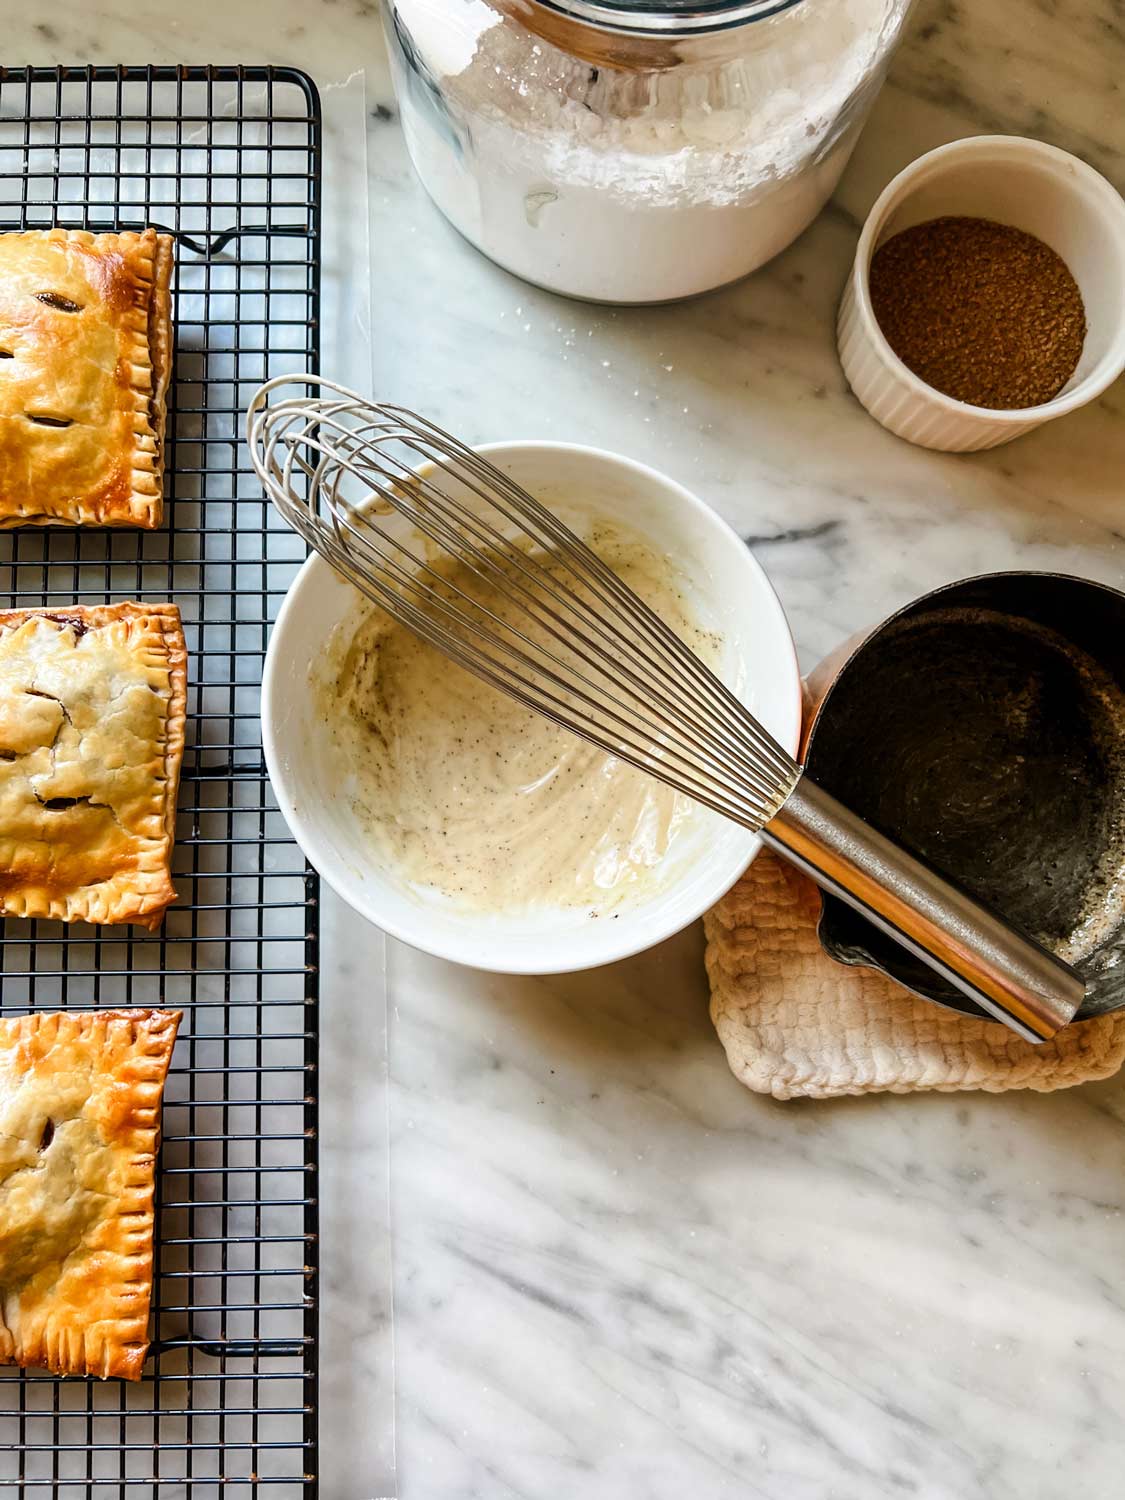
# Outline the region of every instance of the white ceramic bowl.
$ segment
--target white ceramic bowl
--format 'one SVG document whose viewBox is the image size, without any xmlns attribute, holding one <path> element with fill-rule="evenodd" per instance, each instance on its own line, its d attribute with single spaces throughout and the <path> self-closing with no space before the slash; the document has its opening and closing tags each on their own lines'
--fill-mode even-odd
<svg viewBox="0 0 1125 1500">
<path fill-rule="evenodd" d="M 982 136 L 955 141 L 919 157 L 892 180 L 875 203 L 862 231 L 838 317 L 838 350 L 846 378 L 863 406 L 887 429 L 917 445 L 947 451 L 975 451 L 999 445 L 1094 400 L 1125 368 L 1125 203 L 1110 183 L 1092 168 L 1063 150 L 1026 137 Z M 1037 236 L 1062 256 L 1078 284 L 1086 308 L 1087 334 L 1081 359 L 1071 379 L 1049 403 L 1017 410 L 993 410 L 965 404 L 928 386 L 895 355 L 879 327 L 870 302 L 868 272 L 876 249 L 894 233 L 946 214 L 990 218 Z"/>
<path fill-rule="evenodd" d="M 421 894 L 379 860 L 340 791 L 323 722 L 323 690 L 314 686 L 327 642 L 338 624 L 367 606 L 318 556 L 307 560 L 289 591 L 270 638 L 261 697 L 266 764 L 281 809 L 306 856 L 332 888 L 354 909 L 393 936 L 432 954 L 486 970 L 521 973 L 558 973 L 608 963 L 652 946 L 694 921 L 731 887 L 761 846 L 755 835 L 703 809 L 674 842 L 654 887 L 621 905 L 615 916 L 592 919 L 582 910 L 549 908 L 484 914 L 463 910 L 433 894 Z M 789 752 L 795 753 L 800 729 L 801 685 L 794 647 L 781 606 L 762 570 L 738 535 L 705 504 L 672 480 L 632 460 L 583 446 L 529 442 L 489 445 L 479 450 L 550 506 L 616 520 L 668 555 L 678 571 L 696 619 L 723 636 L 720 674 Z"/>
</svg>

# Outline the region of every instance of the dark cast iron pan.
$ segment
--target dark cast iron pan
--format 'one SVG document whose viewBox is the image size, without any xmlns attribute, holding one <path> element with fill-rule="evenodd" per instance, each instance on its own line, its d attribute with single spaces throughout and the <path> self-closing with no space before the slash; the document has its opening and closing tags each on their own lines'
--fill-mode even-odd
<svg viewBox="0 0 1125 1500">
<path fill-rule="evenodd" d="M 814 709 L 807 721 L 804 762 L 812 778 L 883 832 L 941 870 L 1052 950 L 1070 956 L 1088 983 L 1080 1018 L 1125 1007 L 1125 594 L 1065 575 L 1020 572 L 987 575 L 950 585 L 914 602 L 818 668 L 808 683 Z M 918 994 L 969 1015 L 983 1012 L 837 898 L 825 895 L 818 931 L 824 950 L 842 962 L 881 970 Z"/>
</svg>

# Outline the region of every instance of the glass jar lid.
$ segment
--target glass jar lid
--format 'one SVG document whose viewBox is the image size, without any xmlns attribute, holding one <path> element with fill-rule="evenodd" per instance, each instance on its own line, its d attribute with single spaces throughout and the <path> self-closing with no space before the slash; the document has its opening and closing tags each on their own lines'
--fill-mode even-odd
<svg viewBox="0 0 1125 1500">
<path fill-rule="evenodd" d="M 733 28 L 772 16 L 801 4 L 803 0 L 531 0 L 532 5 L 567 18 L 608 30 L 636 35 L 672 38 L 704 35 Z"/>
</svg>

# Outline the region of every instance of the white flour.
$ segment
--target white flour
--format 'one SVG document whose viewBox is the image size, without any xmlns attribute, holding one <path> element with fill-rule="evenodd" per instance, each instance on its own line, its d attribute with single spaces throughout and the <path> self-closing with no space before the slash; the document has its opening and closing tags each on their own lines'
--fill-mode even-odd
<svg viewBox="0 0 1125 1500">
<path fill-rule="evenodd" d="M 788 244 L 819 211 L 846 163 L 909 5 L 909 0 L 809 0 L 738 31 L 736 56 L 645 73 L 595 68 L 571 57 L 494 11 L 484 0 L 396 0 L 397 24 L 415 58 L 413 67 L 402 48 L 393 49 L 407 142 L 421 179 L 454 225 L 499 263 L 524 277 L 569 294 L 607 301 L 659 301 L 702 291 L 745 275 Z"/>
</svg>

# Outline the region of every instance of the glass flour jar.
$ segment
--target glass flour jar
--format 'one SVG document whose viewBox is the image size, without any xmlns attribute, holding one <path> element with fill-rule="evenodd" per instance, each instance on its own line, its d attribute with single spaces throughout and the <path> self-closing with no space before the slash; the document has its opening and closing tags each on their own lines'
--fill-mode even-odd
<svg viewBox="0 0 1125 1500">
<path fill-rule="evenodd" d="M 383 0 L 402 123 L 414 167 L 433 199 L 458 230 L 500 265 L 533 282 L 572 296 L 615 303 L 661 302 L 703 292 L 746 275 L 788 245 L 820 211 L 843 170 L 886 70 L 913 0 L 473 0 Z"/>
</svg>

